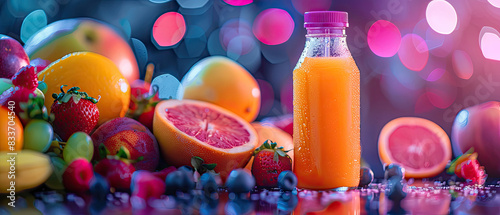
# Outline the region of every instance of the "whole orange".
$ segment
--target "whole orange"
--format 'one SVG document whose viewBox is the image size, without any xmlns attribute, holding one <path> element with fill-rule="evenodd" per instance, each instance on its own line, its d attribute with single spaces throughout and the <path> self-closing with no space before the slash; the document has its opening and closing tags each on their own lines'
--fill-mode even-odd
<svg viewBox="0 0 500 215">
<path fill-rule="evenodd" d="M 71 87 L 80 87 L 82 92 L 86 92 L 90 96 L 96 98 L 101 97 L 97 105 L 99 112 L 99 118 L 98 125 L 114 118 L 125 116 L 129 106 L 130 98 L 130 87 L 128 82 L 120 72 L 117 66 L 109 59 L 99 54 L 88 52 L 76 52 L 65 56 L 49 65 L 48 67 L 38 74 L 38 80 L 44 80 L 48 87 L 46 95 L 49 95 L 45 101 L 45 105 L 49 111 L 54 100 L 49 97 L 54 93 L 59 93 L 61 85 L 68 85 L 67 90 Z"/>
<path fill-rule="evenodd" d="M 206 101 L 220 106 L 231 111 L 249 122 L 254 121 L 260 111 L 261 96 L 260 89 L 257 82 L 251 74 L 243 67 L 234 61 L 228 58 L 220 56 L 213 56 L 203 59 L 195 64 L 182 79 L 181 83 L 184 88 L 183 98 L 188 99 Z"/>
<path fill-rule="evenodd" d="M 13 141 L 14 145 L 14 150 L 18 151 L 22 149 L 23 145 L 23 128 L 21 123 L 18 117 L 10 110 L 6 107 L 0 106 L 0 145 L 0 151 L 12 151 L 8 148 L 10 147 L 9 142 L 12 144 L 13 143 L 9 141 Z"/>
</svg>

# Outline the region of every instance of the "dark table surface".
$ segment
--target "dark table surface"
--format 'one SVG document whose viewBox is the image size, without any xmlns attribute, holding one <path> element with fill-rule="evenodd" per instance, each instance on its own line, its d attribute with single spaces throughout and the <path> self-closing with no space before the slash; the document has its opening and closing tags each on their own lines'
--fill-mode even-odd
<svg viewBox="0 0 500 215">
<path fill-rule="evenodd" d="M 98 201 L 87 195 L 78 195 L 61 191 L 41 190 L 18 194 L 15 209 L 6 206 L 6 201 L 2 197 L 0 210 L 0 214 L 161 214 L 402 214 L 500 214 L 500 197 L 498 193 L 500 189 L 500 180 L 491 180 L 484 186 L 471 186 L 460 182 L 414 181 L 410 180 L 404 183 L 405 198 L 400 201 L 393 201 L 387 198 L 388 189 L 385 183 L 372 183 L 369 187 L 348 190 L 326 191 L 319 191 L 297 190 L 290 192 L 283 192 L 276 190 L 257 190 L 246 195 L 240 196 L 222 190 L 211 199 L 202 195 L 201 191 L 195 191 L 191 194 L 181 194 L 175 197 L 171 196 L 164 196 L 160 199 L 144 201 L 130 197 L 130 193 L 122 192 L 115 192 L 107 195 L 107 201 Z M 401 206 L 398 211 L 397 204 Z"/>
</svg>

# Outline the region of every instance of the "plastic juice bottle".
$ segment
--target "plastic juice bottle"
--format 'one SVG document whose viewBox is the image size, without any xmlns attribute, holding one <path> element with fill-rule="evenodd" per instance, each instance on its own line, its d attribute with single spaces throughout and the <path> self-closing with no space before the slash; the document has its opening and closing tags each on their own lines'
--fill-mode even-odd
<svg viewBox="0 0 500 215">
<path fill-rule="evenodd" d="M 332 11 L 305 12 L 304 18 L 307 31 L 305 48 L 293 72 L 294 156 L 295 156 L 294 171 L 298 179 L 298 188 L 321 190 L 343 187 L 357 187 L 360 179 L 360 78 L 359 71 L 347 47 L 345 29 L 348 25 L 348 16 L 346 12 Z"/>
</svg>

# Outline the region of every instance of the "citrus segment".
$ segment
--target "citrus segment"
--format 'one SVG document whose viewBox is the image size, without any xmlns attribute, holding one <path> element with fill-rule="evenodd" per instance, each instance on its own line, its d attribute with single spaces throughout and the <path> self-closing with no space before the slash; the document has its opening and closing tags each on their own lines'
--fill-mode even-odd
<svg viewBox="0 0 500 215">
<path fill-rule="evenodd" d="M 240 168 L 246 165 L 258 143 L 258 138 L 256 132 L 249 123 L 235 114 L 221 107 L 206 102 L 190 100 L 167 100 L 161 102 L 156 106 L 153 124 L 153 132 L 157 139 L 164 159 L 168 164 L 176 166 L 191 165 L 191 157 L 196 156 L 203 158 L 206 163 L 217 163 L 215 171 L 220 173 L 222 179 L 225 179 L 233 169 Z"/>
<path fill-rule="evenodd" d="M 431 177 L 436 175 L 443 171 L 452 154 L 450 141 L 448 136 L 440 126 L 426 119 L 414 117 L 403 117 L 392 120 L 384 126 L 379 137 L 379 153 L 381 161 L 386 164 L 395 163 L 402 165 L 406 171 L 405 176 L 411 178 L 420 178 Z"/>
<path fill-rule="evenodd" d="M 61 85 L 66 85 L 70 88 L 75 86 L 80 87 L 82 91 L 95 98 L 101 97 L 97 105 L 100 116 L 98 122 L 98 126 L 111 119 L 124 116 L 128 109 L 130 98 L 130 87 L 128 82 L 113 62 L 107 58 L 101 55 L 89 52 L 77 52 L 67 55 L 51 64 L 37 75 L 39 80 L 44 80 L 48 87 L 46 95 L 51 95 L 54 93 L 59 93 Z M 46 98 L 45 105 L 50 112 L 54 99 Z"/>
</svg>

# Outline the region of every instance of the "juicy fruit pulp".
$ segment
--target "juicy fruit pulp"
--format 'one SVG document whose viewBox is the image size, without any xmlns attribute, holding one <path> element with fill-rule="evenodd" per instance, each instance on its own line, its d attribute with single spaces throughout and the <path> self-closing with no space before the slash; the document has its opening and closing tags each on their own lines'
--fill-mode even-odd
<svg viewBox="0 0 500 215">
<path fill-rule="evenodd" d="M 249 141 L 250 137 L 250 133 L 237 121 L 219 112 L 217 112 L 208 108 L 186 105 L 180 105 L 165 110 L 167 119 L 178 129 L 190 136 L 192 136 L 205 143 L 218 148 L 229 149 L 242 145 Z"/>
<path fill-rule="evenodd" d="M 357 187 L 359 182 L 360 156 L 361 149 L 360 142 L 360 102 L 359 83 L 360 79 L 359 72 L 353 59 L 345 57 L 306 57 L 300 67 L 296 68 L 293 73 L 294 113 L 293 117 L 294 135 L 294 171 L 298 179 L 298 187 L 313 189 L 328 189 L 340 187 Z"/>
<path fill-rule="evenodd" d="M 99 111 L 99 118 L 98 125 L 117 117 L 123 117 L 128 109 L 130 98 L 130 87 L 127 81 L 112 61 L 101 55 L 88 52 L 79 52 L 70 54 L 54 62 L 44 70 L 38 74 L 38 79 L 43 81 L 44 77 L 48 88 L 47 95 L 60 92 L 60 86 L 65 85 L 72 87 L 76 86 L 82 89 L 79 91 L 85 92 L 89 95 L 96 98 L 100 96 L 101 98 L 97 104 Z M 51 99 L 45 99 L 45 105 L 50 113 L 53 101 Z"/>
<path fill-rule="evenodd" d="M 195 64 L 185 76 L 182 80 L 182 85 L 184 88 L 183 98 L 204 101 L 218 105 L 231 111 L 247 121 L 252 122 L 257 116 L 260 110 L 261 96 L 260 89 L 257 82 L 251 74 L 239 64 L 228 58 L 219 56 L 212 56 L 204 59 Z"/>
<path fill-rule="evenodd" d="M 212 104 L 206 102 L 189 100 L 167 100 L 161 102 L 156 106 L 153 124 L 153 130 L 160 146 L 161 151 L 167 163 L 175 166 L 190 165 L 192 156 L 198 156 L 205 160 L 205 163 L 217 163 L 215 171 L 220 173 L 223 180 L 233 169 L 243 167 L 249 160 L 253 151 L 257 144 L 257 136 L 255 131 L 249 123 L 227 110 Z"/>
<path fill-rule="evenodd" d="M 414 117 L 403 117 L 392 120 L 384 126 L 379 137 L 379 154 L 382 162 L 387 164 L 396 163 L 405 168 L 405 177 L 411 178 L 414 177 L 418 178 L 431 177 L 436 175 L 443 171 L 447 163 L 451 158 L 451 147 L 449 138 L 442 128 L 438 125 L 426 119 Z"/>
</svg>

